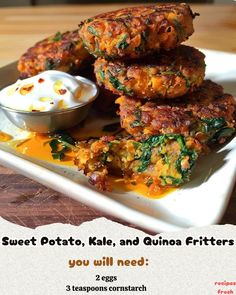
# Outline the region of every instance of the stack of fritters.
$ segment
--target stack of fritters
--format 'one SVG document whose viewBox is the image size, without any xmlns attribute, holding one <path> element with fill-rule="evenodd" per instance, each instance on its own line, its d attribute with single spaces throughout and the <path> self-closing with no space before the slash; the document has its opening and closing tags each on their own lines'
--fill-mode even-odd
<svg viewBox="0 0 236 295">
<path fill-rule="evenodd" d="M 79 33 L 84 44 L 88 51 L 96 57 L 95 66 L 95 75 L 99 84 L 116 94 L 121 95 L 118 99 L 121 126 L 126 130 L 127 134 L 119 137 L 107 136 L 98 139 L 78 143 L 77 150 L 76 164 L 90 178 L 90 182 L 102 190 L 111 189 L 106 175 L 111 174 L 119 175 L 135 184 L 139 182 L 145 183 L 152 190 L 157 191 L 163 186 L 177 186 L 188 180 L 189 176 L 198 156 L 212 143 L 222 143 L 233 134 L 235 125 L 235 101 L 231 95 L 223 93 L 222 87 L 208 80 L 204 81 L 205 69 L 204 54 L 192 47 L 181 45 L 193 32 L 193 20 L 195 16 L 187 4 L 165 4 L 145 7 L 129 8 L 103 14 L 87 20 L 80 25 Z"/>
<path fill-rule="evenodd" d="M 95 106 L 101 110 L 108 110 L 112 113 L 114 105 L 114 96 L 119 97 L 116 101 L 119 106 L 120 124 L 125 131 L 122 136 L 107 136 L 97 139 L 77 143 L 76 165 L 90 178 L 90 182 L 96 185 L 99 189 L 106 190 L 111 188 L 107 176 L 110 174 L 117 175 L 134 184 L 140 182 L 144 183 L 153 191 L 157 191 L 163 186 L 177 186 L 188 180 L 193 167 L 199 155 L 208 149 L 213 143 L 222 143 L 235 132 L 235 101 L 232 96 L 223 92 L 223 88 L 215 83 L 204 79 L 205 71 L 204 54 L 192 47 L 181 45 L 194 32 L 193 25 L 193 20 L 196 15 L 191 10 L 187 4 L 166 4 L 123 9 L 116 11 L 102 14 L 87 20 L 80 24 L 79 30 L 56 34 L 37 43 L 23 54 L 18 64 L 21 79 L 36 75 L 40 72 L 53 69 L 83 75 L 93 80 L 95 75 L 91 73 L 91 56 L 88 51 L 96 58 L 94 66 L 96 79 L 102 90 Z"/>
</svg>

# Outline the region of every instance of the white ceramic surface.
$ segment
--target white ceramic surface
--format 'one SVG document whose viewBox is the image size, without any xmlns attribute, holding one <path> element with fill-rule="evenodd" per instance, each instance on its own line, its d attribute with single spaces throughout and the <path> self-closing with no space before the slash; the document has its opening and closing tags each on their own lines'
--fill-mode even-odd
<svg viewBox="0 0 236 295">
<path fill-rule="evenodd" d="M 14 150 L 3 144 L 0 144 L 0 164 L 10 167 L 31 178 L 88 205 L 118 217 L 124 220 L 155 232 L 174 231 L 184 228 L 197 227 L 218 223 L 225 211 L 236 179 L 236 137 L 232 141 L 220 149 L 199 160 L 189 183 L 163 198 L 154 200 L 143 197 L 131 192 L 114 191 L 113 193 L 101 193 L 96 191 L 93 187 L 88 184 L 87 179 L 73 168 L 53 165 L 54 164 L 17 154 Z M 236 55 L 222 52 L 206 50 L 202 50 L 206 55 L 207 71 L 207 77 L 218 83 L 222 84 L 226 91 L 236 96 Z M 16 76 L 15 63 L 0 69 L 0 88 L 13 82 L 12 79 Z M 13 134 L 17 134 L 17 129 L 0 113 L 0 130 Z M 96 127 L 99 123 L 95 121 Z M 100 121 L 101 124 L 106 123 Z"/>
</svg>

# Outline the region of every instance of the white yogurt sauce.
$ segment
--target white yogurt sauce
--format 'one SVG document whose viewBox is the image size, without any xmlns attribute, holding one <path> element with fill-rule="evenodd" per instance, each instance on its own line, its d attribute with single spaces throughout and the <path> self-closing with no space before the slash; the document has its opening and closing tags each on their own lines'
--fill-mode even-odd
<svg viewBox="0 0 236 295">
<path fill-rule="evenodd" d="M 16 81 L 17 82 L 0 91 L 0 104 L 7 107 L 17 110 L 37 112 L 40 111 L 48 111 L 65 109 L 73 107 L 88 101 L 92 96 L 87 92 L 91 91 L 90 87 L 79 81 L 73 76 L 63 72 L 51 70 L 52 71 L 46 71 L 30 78 Z"/>
</svg>

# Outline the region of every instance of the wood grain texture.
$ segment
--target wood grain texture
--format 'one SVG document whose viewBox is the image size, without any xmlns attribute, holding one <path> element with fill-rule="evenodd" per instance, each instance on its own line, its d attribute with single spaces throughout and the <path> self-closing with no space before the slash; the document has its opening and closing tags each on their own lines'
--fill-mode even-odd
<svg viewBox="0 0 236 295">
<path fill-rule="evenodd" d="M 62 223 L 66 224 L 79 225 L 84 222 L 92 220 L 96 218 L 105 217 L 115 222 L 118 222 L 134 228 L 140 228 L 136 226 L 120 220 L 85 205 L 50 189 L 7 168 L 0 166 L 0 216 L 9 221 L 26 227 L 35 228 L 39 226 L 54 223 Z M 151 234 L 147 230 L 144 231 Z"/>
<path fill-rule="evenodd" d="M 38 226 L 56 222 L 67 223 L 78 225 L 82 223 L 105 215 L 101 212 L 88 207 L 65 196 L 45 187 L 6 168 L 0 167 L 0 216 L 12 222 L 28 227 L 34 228 Z M 120 8 L 122 6 L 118 4 L 101 5 L 54 6 L 40 7 L 4 8 L 0 8 L 0 66 L 3 66 L 15 60 L 29 47 L 39 40 L 58 31 L 63 31 L 75 29 L 80 21 L 96 14 L 111 10 Z M 202 14 L 195 21 L 195 34 L 189 38 L 188 44 L 198 47 L 225 51 L 236 52 L 236 5 L 215 6 L 209 5 L 192 5 L 193 11 Z M 229 205 L 221 223 L 227 223 L 236 224 L 236 188 L 235 186 Z M 106 216 L 109 219 L 131 226 L 136 227 L 134 225 L 128 224 L 110 216 Z"/>
</svg>

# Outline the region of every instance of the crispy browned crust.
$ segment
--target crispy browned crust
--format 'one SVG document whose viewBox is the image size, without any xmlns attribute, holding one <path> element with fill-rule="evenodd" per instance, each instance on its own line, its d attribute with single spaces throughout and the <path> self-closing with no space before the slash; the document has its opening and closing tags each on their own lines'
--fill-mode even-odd
<svg viewBox="0 0 236 295">
<path fill-rule="evenodd" d="M 232 133 L 235 127 L 235 119 L 236 103 L 234 98 L 229 94 L 224 94 L 221 86 L 207 79 L 196 91 L 192 93 L 168 103 L 168 105 L 164 102 L 160 102 L 156 103 L 139 100 L 125 96 L 118 98 L 117 102 L 120 107 L 121 126 L 130 134 L 137 138 L 147 137 L 154 134 L 165 134 L 174 133 L 181 134 L 185 136 L 194 136 L 200 141 L 205 143 L 213 138 L 217 132 L 226 128 L 232 128 Z M 226 137 L 220 136 L 216 141 L 223 142 Z M 220 119 L 217 124 L 213 119 Z M 227 130 L 229 135 L 231 130 Z"/>
<path fill-rule="evenodd" d="M 25 78 L 33 76 L 43 71 L 48 70 L 59 70 L 67 72 L 71 72 L 78 71 L 84 63 L 85 61 L 89 59 L 89 54 L 85 48 L 84 50 L 83 44 L 80 38 L 77 30 L 73 31 L 68 31 L 62 34 L 59 32 L 52 36 L 36 43 L 33 47 L 29 48 L 26 53 L 23 54 L 19 60 L 18 65 L 18 69 L 20 73 L 21 78 Z"/>
<path fill-rule="evenodd" d="M 127 8 L 102 14 L 89 19 L 80 24 L 80 35 L 86 48 L 94 55 L 112 59 L 119 58 L 135 58 L 147 55 L 162 48 L 168 50 L 176 47 L 188 38 L 194 32 L 193 25 L 193 21 L 194 15 L 187 4 L 182 3 L 180 4 L 160 4 L 149 6 Z"/>
<path fill-rule="evenodd" d="M 175 98 L 183 95 L 190 91 L 194 90 L 201 85 L 205 74 L 205 69 L 204 54 L 192 47 L 182 45 L 168 52 L 157 53 L 139 60 L 131 61 L 108 61 L 103 58 L 100 58 L 95 61 L 95 72 L 98 84 L 103 85 L 109 90 L 117 94 L 133 96 L 139 98 L 151 99 L 164 98 Z"/>
</svg>

